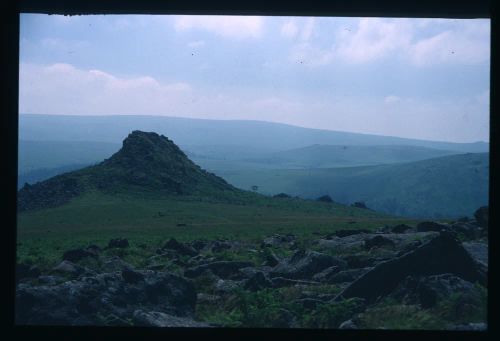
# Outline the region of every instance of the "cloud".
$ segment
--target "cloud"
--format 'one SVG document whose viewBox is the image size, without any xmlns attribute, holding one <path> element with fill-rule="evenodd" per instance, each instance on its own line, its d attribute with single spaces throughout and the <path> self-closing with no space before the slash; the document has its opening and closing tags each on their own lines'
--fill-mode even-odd
<svg viewBox="0 0 500 341">
<path fill-rule="evenodd" d="M 194 41 L 190 42 L 187 44 L 189 48 L 196 48 L 205 46 L 205 41 L 198 40 L 200 41 Z"/>
<path fill-rule="evenodd" d="M 193 30 L 204 30 L 225 37 L 240 39 L 247 38 L 257 38 L 261 36 L 263 31 L 264 19 L 263 17 L 251 16 L 179 16 L 175 18 L 174 26 L 175 30 L 179 32 Z"/>
<path fill-rule="evenodd" d="M 294 38 L 297 34 L 299 30 L 299 29 L 296 24 L 295 21 L 291 20 L 286 21 L 281 27 L 280 33 L 285 37 L 290 38 Z"/>
<path fill-rule="evenodd" d="M 408 19 L 360 18 L 352 31 L 341 27 L 333 33 L 330 46 L 321 45 L 311 39 L 314 28 L 314 21 L 307 21 L 300 34 L 302 41 L 297 43 L 292 49 L 290 53 L 291 60 L 295 62 L 297 58 L 307 60 L 306 64 L 313 67 L 327 65 L 335 61 L 341 61 L 347 64 L 361 64 L 390 59 L 395 61 L 399 60 L 415 66 L 422 67 L 439 64 L 475 64 L 490 61 L 490 31 L 489 20 L 468 20 L 424 19 L 420 20 Z"/>
<path fill-rule="evenodd" d="M 399 102 L 401 99 L 397 96 L 391 95 L 384 97 L 384 103 L 389 104 Z"/>
<path fill-rule="evenodd" d="M 78 69 L 71 65 L 62 63 L 45 66 L 21 63 L 20 68 L 20 85 L 19 98 L 20 112 L 35 113 L 66 114 L 151 114 L 166 113 L 173 107 L 181 106 L 183 102 L 187 101 L 192 90 L 189 84 L 181 82 L 163 84 L 153 78 L 148 76 L 129 78 L 121 78 L 99 70 L 84 70 Z"/>
<path fill-rule="evenodd" d="M 411 60 L 415 65 L 422 66 L 447 63 L 456 64 L 475 64 L 490 61 L 490 55 L 489 27 L 483 23 L 478 23 L 474 26 L 467 22 L 462 28 L 454 30 L 447 30 L 426 39 L 419 40 L 409 48 L 409 56 Z"/>
</svg>

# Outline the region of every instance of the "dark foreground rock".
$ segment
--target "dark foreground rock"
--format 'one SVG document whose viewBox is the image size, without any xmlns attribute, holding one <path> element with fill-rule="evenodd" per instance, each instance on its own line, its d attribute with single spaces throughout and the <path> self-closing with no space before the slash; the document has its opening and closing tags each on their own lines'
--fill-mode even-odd
<svg viewBox="0 0 500 341">
<path fill-rule="evenodd" d="M 199 276 L 203 274 L 206 270 L 210 270 L 214 274 L 222 278 L 227 279 L 238 277 L 239 278 L 243 276 L 238 270 L 242 268 L 251 267 L 255 265 L 253 262 L 243 261 L 218 261 L 210 263 L 192 267 L 185 270 L 184 276 L 190 278 L 194 278 Z"/>
<path fill-rule="evenodd" d="M 344 260 L 321 253 L 313 251 L 303 251 L 299 250 L 289 259 L 284 260 L 274 268 L 270 272 L 271 277 L 282 277 L 292 279 L 310 279 L 311 277 L 327 268 L 334 266 L 339 266 L 343 268 L 347 265 Z"/>
<path fill-rule="evenodd" d="M 16 323 L 34 325 L 100 325 L 105 324 L 99 316 L 113 316 L 122 321 L 132 318 L 135 310 L 141 309 L 184 317 L 190 317 L 194 312 L 196 297 L 194 286 L 187 280 L 171 273 L 165 272 L 142 271 L 126 278 L 131 274 L 113 273 L 106 273 L 65 282 L 57 285 L 51 285 L 34 286 L 27 284 L 19 284 L 16 293 Z"/>
<path fill-rule="evenodd" d="M 114 239 L 111 239 L 109 242 L 107 247 L 110 248 L 125 248 L 129 247 L 129 243 L 127 239 L 123 238 L 118 238 Z"/>
<path fill-rule="evenodd" d="M 462 297 L 461 301 L 464 303 L 478 304 L 480 301 L 479 293 L 473 283 L 466 281 L 461 278 L 451 274 L 442 274 L 440 275 L 418 277 L 408 276 L 396 289 L 391 295 L 406 304 L 419 304 L 424 308 L 432 308 L 441 300 L 449 298 L 453 295 L 460 294 Z"/>
<path fill-rule="evenodd" d="M 39 276 L 40 275 L 40 271 L 38 267 L 34 265 L 30 265 L 22 263 L 18 264 L 16 264 L 16 282 L 28 278 L 35 278 Z"/>
<path fill-rule="evenodd" d="M 198 254 L 198 252 L 193 248 L 189 246 L 179 242 L 174 238 L 172 238 L 164 244 L 162 248 L 162 250 L 173 250 L 177 252 L 182 255 L 194 256 Z"/>
<path fill-rule="evenodd" d="M 386 295 L 393 291 L 400 282 L 410 275 L 423 276 L 436 275 L 446 273 L 451 273 L 473 283 L 477 281 L 481 284 L 486 286 L 486 275 L 480 268 L 470 255 L 457 241 L 452 235 L 446 232 L 441 232 L 439 236 L 425 243 L 413 251 L 402 256 L 385 262 L 380 263 L 371 270 L 359 278 L 341 292 L 336 298 L 336 300 L 341 300 L 345 298 L 358 297 L 364 298 L 369 302 L 375 301 L 378 297 Z"/>
<path fill-rule="evenodd" d="M 79 248 L 77 249 L 72 249 L 65 252 L 64 253 L 62 257 L 63 260 L 67 260 L 73 262 L 77 262 L 85 258 L 91 257 L 92 258 L 96 258 L 98 257 L 98 253 L 92 249 L 86 250 L 88 249 Z"/>
<path fill-rule="evenodd" d="M 488 206 L 482 206 L 477 210 L 475 211 L 474 216 L 479 226 L 484 227 L 482 228 L 488 229 L 489 215 L 489 210 Z"/>
<path fill-rule="evenodd" d="M 203 322 L 199 322 L 189 318 L 173 316 L 162 312 L 153 311 L 147 312 L 139 309 L 133 312 L 133 317 L 134 325 L 140 326 L 153 327 L 211 327 L 211 325 Z"/>
</svg>

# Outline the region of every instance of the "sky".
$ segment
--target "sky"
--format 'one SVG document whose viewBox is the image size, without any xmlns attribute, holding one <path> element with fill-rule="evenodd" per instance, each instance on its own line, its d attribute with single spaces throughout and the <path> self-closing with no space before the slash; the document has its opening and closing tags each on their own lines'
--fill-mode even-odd
<svg viewBox="0 0 500 341">
<path fill-rule="evenodd" d="M 489 141 L 490 19 L 343 18 L 326 17 L 133 15 L 102 15 L 68 16 L 37 14 L 21 14 L 20 35 L 19 113 L 69 115 L 156 115 L 212 119 L 256 120 L 285 123 L 304 127 L 441 141 L 464 142 Z"/>
</svg>

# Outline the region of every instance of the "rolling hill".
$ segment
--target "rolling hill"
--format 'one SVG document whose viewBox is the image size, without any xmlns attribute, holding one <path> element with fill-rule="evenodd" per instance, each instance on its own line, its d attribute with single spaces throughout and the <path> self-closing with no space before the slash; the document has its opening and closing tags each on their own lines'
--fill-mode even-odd
<svg viewBox="0 0 500 341">
<path fill-rule="evenodd" d="M 111 116 L 73 116 L 20 114 L 19 119 L 19 139 L 37 141 L 90 141 L 116 143 L 120 143 L 122 138 L 134 130 L 155 131 L 171 138 L 180 146 L 192 145 L 197 146 L 211 146 L 224 145 L 267 150 L 271 152 L 304 147 L 316 144 L 329 145 L 363 145 L 367 146 L 386 145 L 408 145 L 463 152 L 488 152 L 489 144 L 484 142 L 468 143 L 456 143 L 411 139 L 306 128 L 284 124 L 259 121 L 229 120 L 213 120 L 155 116 Z"/>
<path fill-rule="evenodd" d="M 349 204 L 356 201 L 365 201 L 367 206 L 379 211 L 397 215 L 426 218 L 440 218 L 445 217 L 454 218 L 465 215 L 470 216 L 480 206 L 488 204 L 489 166 L 489 153 L 472 153 L 447 156 L 409 163 L 344 168 L 297 170 L 226 171 L 217 173 L 238 188 L 249 189 L 253 186 L 258 186 L 260 194 L 276 194 L 282 192 L 305 198 L 314 198 L 327 194 L 340 203 Z"/>
</svg>

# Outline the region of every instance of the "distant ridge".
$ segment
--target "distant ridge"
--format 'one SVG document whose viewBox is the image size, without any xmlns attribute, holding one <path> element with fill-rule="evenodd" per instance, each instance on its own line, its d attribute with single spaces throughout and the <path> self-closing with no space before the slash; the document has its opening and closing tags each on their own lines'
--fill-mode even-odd
<svg viewBox="0 0 500 341">
<path fill-rule="evenodd" d="M 269 151 L 283 151 L 289 149 L 305 147 L 316 144 L 333 145 L 408 145 L 463 152 L 489 152 L 489 144 L 484 142 L 466 143 L 458 143 L 401 138 L 395 137 L 306 128 L 285 124 L 260 121 L 230 120 L 217 120 L 182 118 L 178 117 L 128 115 L 102 116 L 77 116 L 21 114 L 19 118 L 19 140 L 48 141 L 54 140 L 63 141 L 95 141 L 117 143 L 132 130 L 155 131 L 171 138 L 180 146 L 193 145 L 215 145 L 248 146 L 255 148 L 263 148 Z"/>
<path fill-rule="evenodd" d="M 190 160 L 179 147 L 166 137 L 152 132 L 144 132 L 136 130 L 129 134 L 120 150 L 109 158 L 97 165 L 60 175 L 32 185 L 25 185 L 18 193 L 18 210 L 20 211 L 58 206 L 67 202 L 72 198 L 90 190 L 113 191 L 126 190 L 130 189 L 156 191 L 161 193 L 178 195 L 201 194 L 210 194 L 215 192 L 232 191 L 238 191 L 221 178 L 202 169 Z"/>
</svg>

